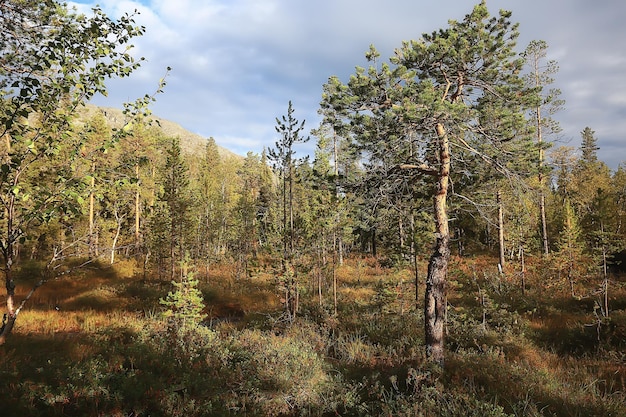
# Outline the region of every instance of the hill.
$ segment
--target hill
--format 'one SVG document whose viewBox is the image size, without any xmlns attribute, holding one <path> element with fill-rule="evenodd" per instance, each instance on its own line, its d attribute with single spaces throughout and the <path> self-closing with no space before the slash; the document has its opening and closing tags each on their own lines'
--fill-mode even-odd
<svg viewBox="0 0 626 417">
<path fill-rule="evenodd" d="M 179 124 L 172 121 L 161 118 L 155 115 L 151 115 L 152 119 L 159 124 L 157 124 L 166 136 L 180 138 L 182 148 L 185 152 L 192 153 L 204 148 L 207 138 L 192 132 L 186 129 Z M 117 108 L 96 106 L 88 103 L 85 108 L 81 110 L 81 119 L 87 120 L 93 116 L 97 111 L 102 111 L 110 126 L 117 128 L 122 128 L 125 118 L 122 110 Z M 219 154 L 223 158 L 231 158 L 242 159 L 243 157 L 225 148 L 218 145 Z"/>
</svg>

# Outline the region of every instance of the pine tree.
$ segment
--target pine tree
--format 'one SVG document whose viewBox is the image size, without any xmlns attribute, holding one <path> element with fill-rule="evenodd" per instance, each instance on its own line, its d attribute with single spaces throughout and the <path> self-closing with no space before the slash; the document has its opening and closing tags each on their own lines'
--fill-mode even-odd
<svg viewBox="0 0 626 417">
<path fill-rule="evenodd" d="M 233 236 L 234 237 L 233 248 L 236 256 L 238 276 L 243 272 L 248 270 L 248 260 L 251 256 L 255 258 L 259 248 L 259 224 L 258 217 L 260 192 L 262 179 L 261 174 L 262 167 L 260 157 L 249 151 L 238 173 L 238 177 L 241 182 L 240 187 L 240 192 L 234 208 L 234 227 L 236 231 Z"/>
<path fill-rule="evenodd" d="M 203 312 L 205 307 L 203 297 L 201 292 L 198 288 L 199 281 L 195 278 L 193 273 L 186 271 L 186 266 L 183 265 L 183 271 L 181 281 L 171 281 L 175 291 L 170 291 L 165 299 L 161 299 L 160 303 L 166 308 L 162 316 L 170 323 L 170 326 L 177 329 L 187 327 L 194 327 L 199 325 L 207 317 Z"/>
<path fill-rule="evenodd" d="M 609 223 L 608 217 L 613 215 L 613 207 L 609 208 L 606 200 L 610 194 L 611 182 L 610 170 L 606 164 L 598 160 L 597 153 L 599 149 L 594 131 L 587 127 L 581 132 L 582 139 L 580 148 L 581 156 L 576 162 L 572 170 L 572 183 L 571 202 L 580 220 L 588 251 L 594 251 L 597 245 L 595 234 L 601 233 Z M 605 208 L 600 212 L 598 208 Z"/>
<path fill-rule="evenodd" d="M 552 77 L 559 69 L 556 61 L 552 60 L 545 62 L 548 46 L 545 41 L 532 41 L 523 54 L 531 70 L 526 79 L 528 85 L 539 90 L 540 100 L 534 108 L 531 115 L 535 127 L 539 153 L 538 162 L 539 211 L 540 215 L 543 253 L 548 256 L 549 250 L 548 229 L 546 217 L 545 194 L 547 190 L 545 160 L 545 151 L 551 144 L 545 140 L 550 135 L 558 134 L 561 130 L 560 124 L 551 117 L 563 106 L 564 101 L 559 98 L 561 91 L 555 88 L 546 89 L 555 81 Z"/>
<path fill-rule="evenodd" d="M 293 115 L 294 111 L 291 101 L 289 101 L 287 114 L 280 118 L 276 118 L 276 132 L 280 134 L 280 140 L 276 142 L 276 147 L 269 150 L 269 158 L 273 161 L 275 170 L 279 176 L 281 183 L 282 205 L 282 224 L 283 250 L 282 263 L 286 312 L 289 320 L 293 320 L 297 314 L 299 296 L 296 271 L 293 264 L 294 258 L 296 232 L 294 224 L 294 189 L 297 159 L 295 157 L 294 145 L 306 142 L 309 138 L 302 135 L 304 129 L 305 119 L 301 123 Z"/>
<path fill-rule="evenodd" d="M 482 164 L 513 178 L 517 160 L 531 148 L 524 115 L 530 105 L 536 102 L 536 92 L 527 88 L 519 74 L 523 64 L 514 51 L 518 27 L 510 22 L 510 12 L 501 11 L 499 16 L 491 18 L 483 0 L 463 21 L 450 21 L 450 27 L 425 35 L 421 40 L 404 42 L 387 64 L 377 65 L 378 52 L 372 46 L 366 56 L 372 65 L 367 69 L 358 67 L 346 85 L 332 76 L 324 89 L 322 109 L 333 109 L 338 124 L 358 142 L 362 157 L 370 164 L 369 169 L 394 174 L 388 179 L 393 180 L 401 169 L 429 177 L 432 192 L 435 233 L 435 247 L 429 263 L 425 297 L 425 340 L 427 353 L 434 362 L 444 365 L 444 327 L 446 307 L 446 280 L 450 250 L 450 235 L 448 221 L 448 195 L 452 170 L 463 172 L 467 161 L 480 160 Z"/>
<path fill-rule="evenodd" d="M 203 156 L 199 165 L 199 172 L 197 176 L 198 202 L 201 211 L 198 218 L 199 228 L 197 235 L 198 257 L 207 260 L 207 262 L 218 257 L 220 255 L 223 245 L 223 240 L 222 219 L 226 216 L 225 211 L 224 201 L 221 197 L 221 186 L 225 180 L 222 160 L 218 150 L 217 144 L 213 138 L 209 138 L 206 144 Z"/>
<path fill-rule="evenodd" d="M 202 351 L 215 336 L 211 330 L 201 325 L 207 315 L 203 312 L 205 307 L 203 296 L 198 287 L 199 282 L 192 271 L 189 271 L 189 257 L 187 256 L 181 263 L 181 281 L 172 281 L 174 290 L 169 292 L 165 298 L 159 301 L 166 308 L 162 315 L 167 324 L 167 337 L 166 342 L 167 346 L 172 348 L 174 357 L 180 365 L 189 365 L 199 358 Z"/>
</svg>

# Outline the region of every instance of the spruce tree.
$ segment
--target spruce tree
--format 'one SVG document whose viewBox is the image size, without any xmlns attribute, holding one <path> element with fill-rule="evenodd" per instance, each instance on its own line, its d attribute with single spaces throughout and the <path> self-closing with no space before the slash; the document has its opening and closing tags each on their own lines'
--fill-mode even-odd
<svg viewBox="0 0 626 417">
<path fill-rule="evenodd" d="M 588 127 L 585 127 L 581 133 L 581 144 L 580 148 L 581 152 L 581 162 L 586 165 L 592 165 L 598 163 L 597 151 L 600 149 L 597 145 L 597 139 L 595 136 L 595 131 Z"/>
<path fill-rule="evenodd" d="M 176 263 L 181 261 L 186 250 L 189 239 L 190 214 L 192 206 L 194 202 L 190 193 L 188 167 L 181 153 L 180 142 L 178 138 L 172 138 L 170 147 L 167 151 L 165 164 L 162 170 L 162 174 L 163 188 L 159 198 L 167 207 L 169 215 L 169 245 L 170 275 L 173 280 L 174 277 Z"/>
</svg>

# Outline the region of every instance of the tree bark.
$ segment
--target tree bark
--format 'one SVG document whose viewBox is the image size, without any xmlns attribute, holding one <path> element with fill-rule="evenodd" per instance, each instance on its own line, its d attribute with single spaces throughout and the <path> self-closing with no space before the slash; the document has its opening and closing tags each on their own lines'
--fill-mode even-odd
<svg viewBox="0 0 626 417">
<path fill-rule="evenodd" d="M 427 356 L 435 363 L 443 367 L 444 361 L 444 330 L 446 311 L 446 283 L 447 271 L 450 253 L 449 242 L 449 233 L 447 209 L 447 197 L 450 169 L 450 160 L 448 136 L 442 124 L 437 124 L 436 128 L 439 150 L 439 170 L 434 201 L 434 211 L 436 227 L 436 240 L 434 252 L 430 257 L 426 282 L 424 314 L 425 314 L 425 342 Z"/>
</svg>

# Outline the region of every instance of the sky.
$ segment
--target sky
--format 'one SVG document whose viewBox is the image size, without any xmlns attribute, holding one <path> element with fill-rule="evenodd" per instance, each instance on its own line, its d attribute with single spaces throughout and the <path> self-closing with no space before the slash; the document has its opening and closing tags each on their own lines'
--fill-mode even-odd
<svg viewBox="0 0 626 417">
<path fill-rule="evenodd" d="M 241 155 L 249 151 L 260 153 L 264 147 L 274 147 L 279 135 L 275 132 L 276 118 L 286 115 L 289 101 L 293 103 L 294 117 L 305 122 L 306 132 L 319 126 L 318 110 L 323 86 L 333 74 L 346 83 L 356 66 L 368 66 L 364 54 L 372 43 L 386 61 L 404 40 L 419 39 L 422 34 L 447 27 L 449 19 L 462 20 L 479 0 L 175 0 L 81 0 L 67 3 L 87 13 L 96 3 L 113 18 L 138 10 L 137 23 L 146 26 L 146 34 L 133 40 L 133 56 L 145 58 L 145 62 L 130 78 L 108 81 L 109 96 L 93 99 L 94 104 L 121 108 L 122 104 L 154 92 L 167 67 L 171 68 L 164 91 L 150 107 L 154 115 L 177 123 L 197 134 L 214 138 L 219 145 Z M 597 155 L 613 169 L 626 159 L 626 0 L 486 0 L 492 16 L 502 9 L 512 11 L 512 21 L 519 23 L 518 53 L 532 40 L 545 40 L 549 46 L 547 59 L 558 61 L 559 69 L 553 87 L 561 89 L 565 105 L 554 117 L 562 126 L 562 134 L 555 138 L 555 146 L 579 147 L 582 130 L 587 126 L 594 130 L 600 149 Z M 295 149 L 299 155 L 311 154 L 316 144 L 312 141 Z"/>
</svg>

